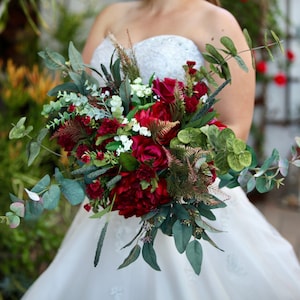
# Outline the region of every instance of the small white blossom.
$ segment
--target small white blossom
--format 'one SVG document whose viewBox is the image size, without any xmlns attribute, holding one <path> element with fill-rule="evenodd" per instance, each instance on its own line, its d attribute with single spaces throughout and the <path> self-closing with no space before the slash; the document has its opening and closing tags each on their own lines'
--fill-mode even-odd
<svg viewBox="0 0 300 300">
<path fill-rule="evenodd" d="M 199 99 L 203 102 L 201 103 L 206 103 L 207 99 L 208 99 L 208 95 L 206 94 L 204 95 Z"/>
<path fill-rule="evenodd" d="M 139 134 L 141 135 L 150 137 L 151 136 L 151 132 L 148 130 L 149 129 L 143 126 L 141 126 L 139 130 Z"/>
</svg>

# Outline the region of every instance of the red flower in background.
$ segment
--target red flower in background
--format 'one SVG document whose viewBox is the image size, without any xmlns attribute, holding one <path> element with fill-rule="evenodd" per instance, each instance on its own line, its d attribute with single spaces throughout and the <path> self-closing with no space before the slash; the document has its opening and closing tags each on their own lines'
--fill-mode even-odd
<svg viewBox="0 0 300 300">
<path fill-rule="evenodd" d="M 256 70 L 258 73 L 265 74 L 267 71 L 267 63 L 264 61 L 260 61 L 258 62 L 257 62 L 256 66 Z"/>
<path fill-rule="evenodd" d="M 290 51 L 292 50 L 287 50 L 286 55 L 287 58 L 289 62 L 293 62 L 295 60 L 295 56 L 294 52 Z"/>
<path fill-rule="evenodd" d="M 280 72 L 276 74 L 273 78 L 274 81 L 276 85 L 281 86 L 282 86 L 286 85 L 287 81 L 287 77 L 286 76 L 283 72 Z"/>
</svg>

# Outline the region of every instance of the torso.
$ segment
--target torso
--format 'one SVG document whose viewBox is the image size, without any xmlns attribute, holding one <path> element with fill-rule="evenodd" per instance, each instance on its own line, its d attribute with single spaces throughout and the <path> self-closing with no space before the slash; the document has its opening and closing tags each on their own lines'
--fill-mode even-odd
<svg viewBox="0 0 300 300">
<path fill-rule="evenodd" d="M 114 4 L 107 9 L 106 15 L 111 16 L 104 20 L 106 25 L 103 33 L 98 35 L 103 37 L 112 32 L 122 46 L 129 47 L 129 42 L 128 33 L 132 44 L 137 43 L 150 37 L 161 35 L 176 35 L 185 37 L 193 41 L 198 47 L 201 52 L 205 49 L 205 44 L 218 37 L 213 36 L 212 32 L 216 32 L 216 28 L 211 28 L 211 18 L 215 18 L 217 14 L 222 14 L 226 12 L 222 9 L 214 6 L 206 1 L 200 0 L 195 0 L 191 1 L 183 1 L 181 6 L 169 12 L 160 14 L 149 12 L 149 7 L 144 7 L 140 1 L 127 2 Z M 218 26 L 218 18 L 216 18 L 215 26 Z M 222 31 L 222 25 L 219 30 Z M 115 17 L 111 18 L 112 14 Z M 210 23 L 210 26 L 205 25 Z M 225 35 L 223 33 L 219 35 Z M 115 21 L 117 18 L 118 22 Z"/>
</svg>

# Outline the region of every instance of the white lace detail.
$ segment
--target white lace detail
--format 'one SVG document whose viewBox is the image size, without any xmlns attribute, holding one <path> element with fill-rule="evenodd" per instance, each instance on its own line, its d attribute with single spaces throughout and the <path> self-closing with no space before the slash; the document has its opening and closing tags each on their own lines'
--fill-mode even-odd
<svg viewBox="0 0 300 300">
<path fill-rule="evenodd" d="M 112 295 L 114 300 L 121 300 L 122 298 L 123 290 L 124 289 L 118 286 L 114 286 L 116 287 L 112 287 L 111 290 L 110 294 Z"/>
</svg>

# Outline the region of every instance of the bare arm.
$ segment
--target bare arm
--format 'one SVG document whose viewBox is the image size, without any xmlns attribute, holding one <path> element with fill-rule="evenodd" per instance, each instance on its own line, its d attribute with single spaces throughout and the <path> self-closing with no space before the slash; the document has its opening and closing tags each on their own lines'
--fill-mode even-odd
<svg viewBox="0 0 300 300">
<path fill-rule="evenodd" d="M 211 26 L 210 37 L 207 36 L 206 43 L 211 43 L 217 48 L 224 48 L 219 41 L 222 36 L 227 36 L 231 38 L 239 52 L 244 51 L 241 55 L 249 70 L 248 72 L 243 71 L 238 65 L 234 59 L 230 59 L 228 62 L 232 78 L 232 82 L 224 88 L 218 96 L 220 100 L 215 106 L 216 110 L 218 111 L 220 120 L 233 130 L 239 138 L 247 140 L 252 121 L 254 107 L 255 91 L 255 72 L 252 66 L 251 51 L 246 51 L 248 47 L 243 34 L 238 24 L 233 16 L 224 10 L 218 10 L 217 15 L 211 20 L 215 20 L 213 26 Z M 219 77 L 215 80 L 220 84 L 222 81 Z"/>
</svg>

